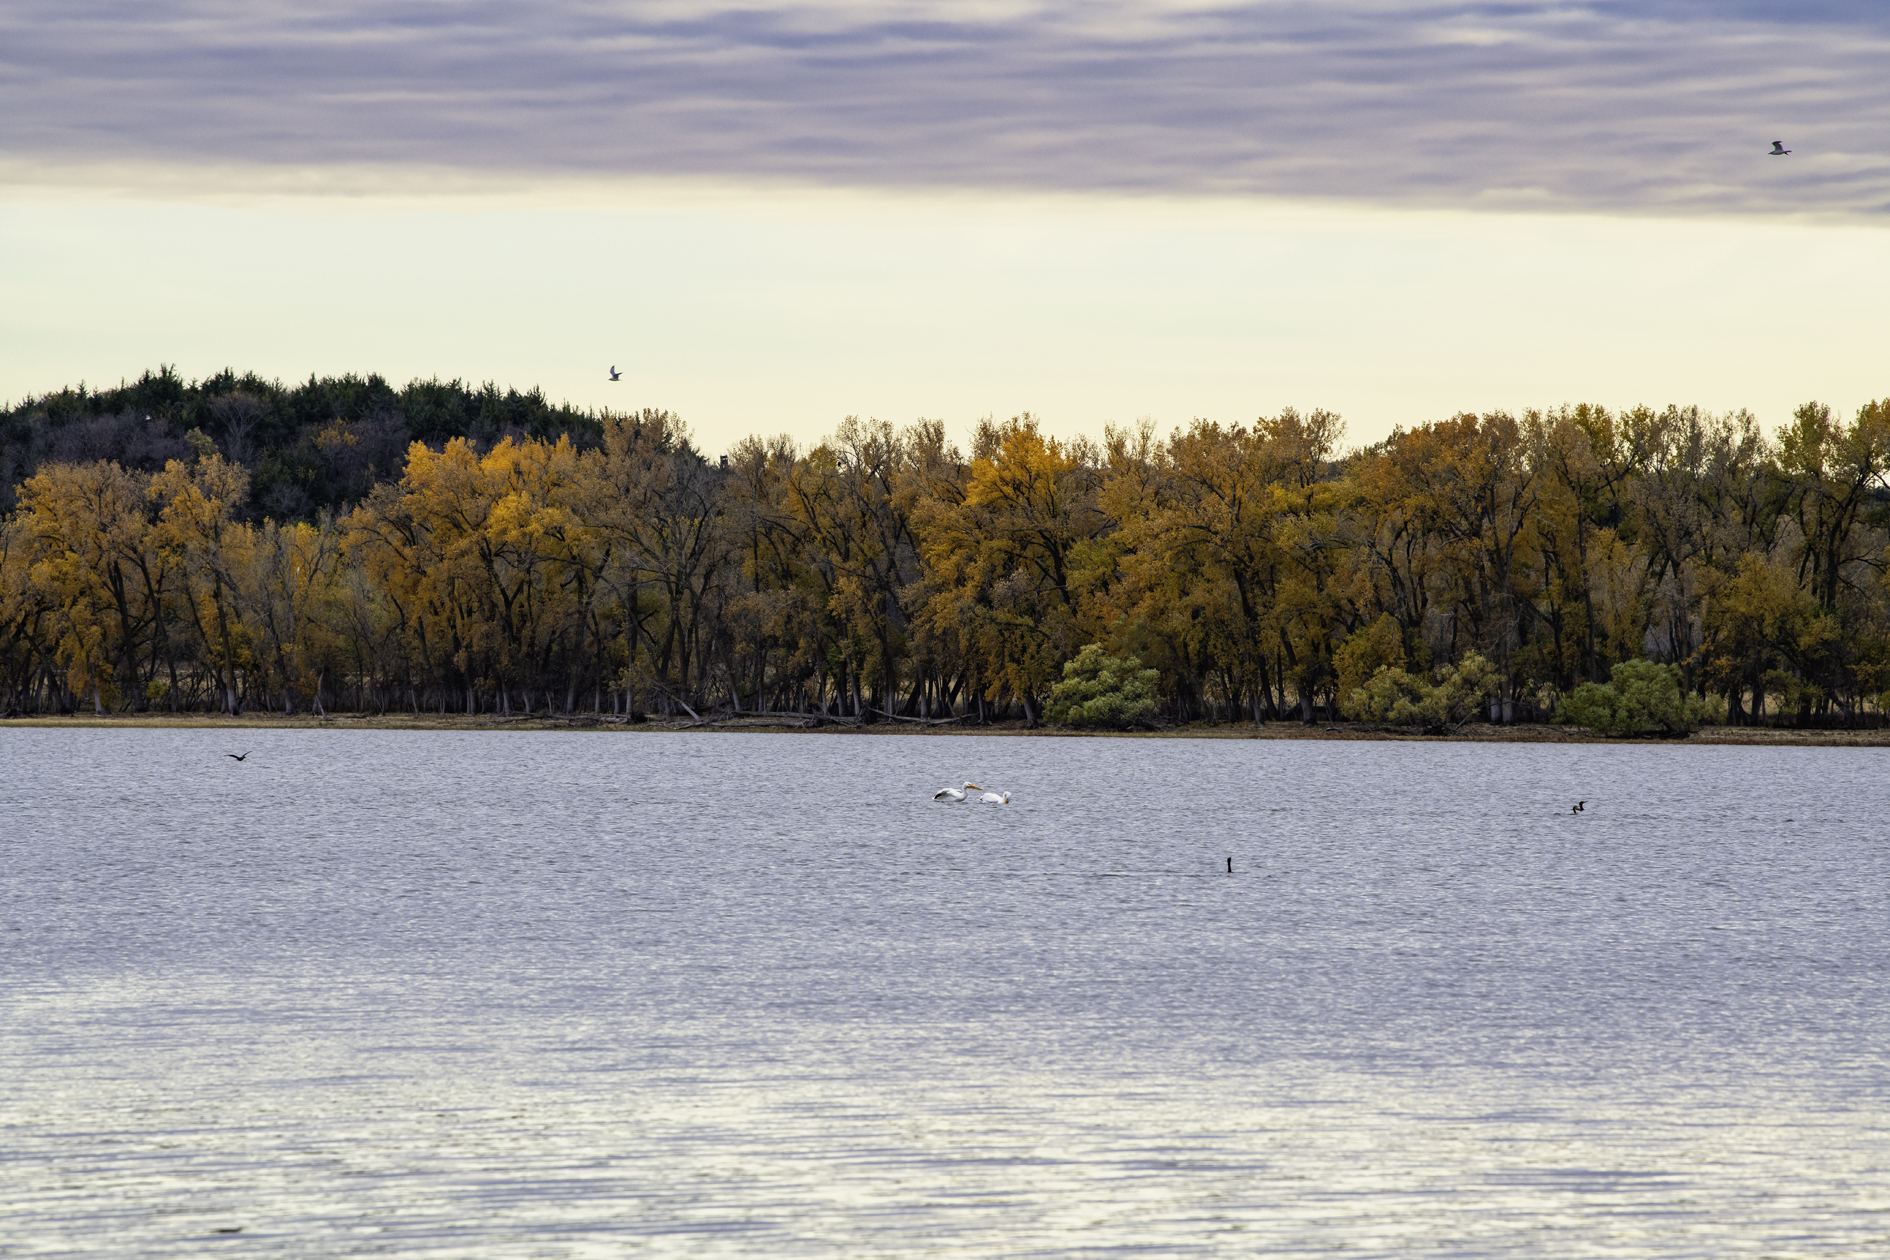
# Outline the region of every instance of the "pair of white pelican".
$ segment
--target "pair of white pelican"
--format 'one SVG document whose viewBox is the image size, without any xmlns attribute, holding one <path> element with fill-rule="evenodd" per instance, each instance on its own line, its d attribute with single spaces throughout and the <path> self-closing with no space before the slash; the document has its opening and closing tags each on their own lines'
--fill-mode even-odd
<svg viewBox="0 0 1890 1260">
<path fill-rule="evenodd" d="M 1010 804 L 1010 796 L 1008 792 L 1001 794 L 983 789 L 977 784 L 967 781 L 962 788 L 947 787 L 935 793 L 933 800 L 940 803 L 961 803 L 971 799 L 989 804 Z M 971 792 L 981 792 L 982 796 L 971 796 Z"/>
</svg>

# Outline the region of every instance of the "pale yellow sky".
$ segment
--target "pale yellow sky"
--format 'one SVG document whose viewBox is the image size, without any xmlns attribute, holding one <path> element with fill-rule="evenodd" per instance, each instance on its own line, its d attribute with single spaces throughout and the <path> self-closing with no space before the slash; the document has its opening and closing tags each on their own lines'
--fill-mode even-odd
<svg viewBox="0 0 1890 1260">
<path fill-rule="evenodd" d="M 663 406 L 681 412 L 711 454 L 750 432 L 818 439 L 847 414 L 941 418 L 961 437 L 980 416 L 1038 412 L 1054 432 L 1099 434 L 1105 422 L 1244 421 L 1287 405 L 1340 410 L 1356 443 L 1457 411 L 1587 402 L 1751 408 L 1769 428 L 1810 397 L 1850 410 L 1890 391 L 1890 232 L 1809 222 L 1378 209 L 1251 199 L 853 192 L 739 184 L 537 185 L 528 190 L 298 194 L 291 181 L 266 193 L 185 196 L 182 180 L 121 186 L 17 180 L 0 191 L 0 401 L 76 383 L 109 384 L 165 362 L 194 378 L 229 365 L 287 379 L 348 371 L 490 380 L 590 406 Z"/>
</svg>

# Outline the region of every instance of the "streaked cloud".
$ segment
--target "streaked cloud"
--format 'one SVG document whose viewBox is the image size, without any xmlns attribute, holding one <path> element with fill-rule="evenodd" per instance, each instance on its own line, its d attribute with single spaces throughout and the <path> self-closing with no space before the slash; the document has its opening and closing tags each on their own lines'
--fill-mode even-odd
<svg viewBox="0 0 1890 1260">
<path fill-rule="evenodd" d="M 1409 205 L 1707 214 L 1884 215 L 1890 193 L 1890 9 L 1858 3 L 1486 3 L 978 3 L 530 3 L 15 0 L 0 15 L 0 160 L 13 170 L 132 163 L 306 170 L 433 167 L 505 179 L 662 177 L 773 178 L 852 186 L 1325 197 Z M 1762 156 L 1773 137 L 1795 150 L 1788 160 Z"/>
</svg>

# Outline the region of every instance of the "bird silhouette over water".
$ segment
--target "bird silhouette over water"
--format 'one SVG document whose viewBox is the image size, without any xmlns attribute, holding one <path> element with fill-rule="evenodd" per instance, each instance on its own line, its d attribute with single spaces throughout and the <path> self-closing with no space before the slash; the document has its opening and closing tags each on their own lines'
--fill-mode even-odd
<svg viewBox="0 0 1890 1260">
<path fill-rule="evenodd" d="M 1781 141 L 1774 140 L 1772 149 L 1769 155 L 1776 156 L 1789 155 L 1791 150 L 1784 148 Z"/>
<path fill-rule="evenodd" d="M 613 382 L 619 381 L 620 377 L 620 372 L 613 364 L 609 369 L 609 380 Z"/>
<path fill-rule="evenodd" d="M 1576 813 L 1585 812 L 1585 799 L 1584 801 L 1580 801 L 1572 807 L 1571 812 Z"/>
<path fill-rule="evenodd" d="M 226 753 L 225 756 L 240 762 L 245 760 L 250 754 L 249 750 L 242 754 L 236 754 Z"/>
</svg>

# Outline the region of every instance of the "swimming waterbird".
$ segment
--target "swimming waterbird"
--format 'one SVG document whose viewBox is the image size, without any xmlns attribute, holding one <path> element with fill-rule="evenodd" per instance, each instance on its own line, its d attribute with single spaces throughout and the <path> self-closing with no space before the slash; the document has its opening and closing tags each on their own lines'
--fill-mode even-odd
<svg viewBox="0 0 1890 1260">
<path fill-rule="evenodd" d="M 966 794 L 967 790 L 981 791 L 980 786 L 968 781 L 963 784 L 963 789 L 947 787 L 935 793 L 933 798 L 935 802 L 948 803 L 962 803 L 967 799 Z"/>
</svg>

